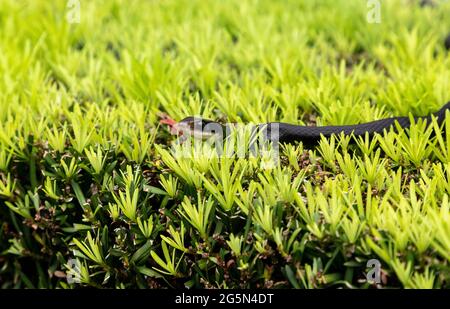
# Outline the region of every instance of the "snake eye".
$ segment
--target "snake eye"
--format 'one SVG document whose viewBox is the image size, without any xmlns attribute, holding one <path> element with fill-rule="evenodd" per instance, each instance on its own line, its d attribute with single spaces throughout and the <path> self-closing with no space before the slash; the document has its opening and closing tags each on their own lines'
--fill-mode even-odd
<svg viewBox="0 0 450 309">
<path fill-rule="evenodd" d="M 202 128 L 203 127 L 203 123 L 202 119 L 192 117 L 192 118 L 181 121 L 180 123 L 182 123 L 188 128 L 191 130 L 195 130 L 196 129 L 198 130 Z"/>
<path fill-rule="evenodd" d="M 194 121 L 190 121 L 188 124 L 189 128 L 192 130 L 194 130 L 195 126 L 195 121 L 193 120 Z"/>
</svg>

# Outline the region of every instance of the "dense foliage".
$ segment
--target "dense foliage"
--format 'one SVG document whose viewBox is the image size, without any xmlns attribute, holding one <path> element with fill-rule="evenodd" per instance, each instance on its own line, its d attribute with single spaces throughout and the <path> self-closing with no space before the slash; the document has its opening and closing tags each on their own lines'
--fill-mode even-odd
<svg viewBox="0 0 450 309">
<path fill-rule="evenodd" d="M 179 158 L 171 145 L 175 138 L 158 123 L 157 112 L 164 111 L 176 120 L 194 114 L 225 122 L 260 123 L 274 120 L 307 125 L 352 124 L 393 116 L 422 115 L 436 111 L 450 99 L 450 56 L 443 43 L 450 26 L 450 2 L 443 1 L 433 6 L 420 6 L 418 1 L 381 1 L 381 23 L 367 23 L 367 1 L 330 0 L 306 1 L 147 1 L 141 0 L 81 1 L 80 23 L 68 23 L 66 1 L 1 0 L 0 13 L 0 187 L 0 287 L 164 287 L 231 288 L 404 287 L 413 288 L 450 287 L 450 116 L 442 126 L 419 123 L 408 130 L 355 140 L 345 136 L 322 140 L 316 148 L 300 144 L 281 146 L 279 165 L 267 169 L 258 157 L 213 157 L 192 149 L 194 155 Z M 381 262 L 381 284 L 366 281 L 367 262 L 373 258 Z"/>
</svg>

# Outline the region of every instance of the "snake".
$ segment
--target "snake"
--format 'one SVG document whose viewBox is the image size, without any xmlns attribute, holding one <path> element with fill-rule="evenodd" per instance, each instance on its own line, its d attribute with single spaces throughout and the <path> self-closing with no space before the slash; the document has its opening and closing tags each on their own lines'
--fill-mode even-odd
<svg viewBox="0 0 450 309">
<path fill-rule="evenodd" d="M 281 122 L 270 122 L 262 124 L 256 124 L 255 128 L 265 131 L 265 135 L 269 140 L 281 143 L 292 143 L 300 141 L 306 144 L 315 144 L 319 142 L 322 137 L 329 138 L 334 135 L 338 135 L 342 134 L 357 137 L 368 135 L 381 134 L 386 130 L 392 129 L 397 132 L 399 128 L 404 129 L 409 128 L 413 122 L 425 121 L 427 127 L 432 123 L 432 119 L 435 118 L 439 126 L 443 123 L 447 110 L 450 110 L 450 100 L 441 109 L 436 112 L 426 116 L 408 116 L 387 118 L 359 124 L 349 125 L 315 126 L 304 126 Z M 222 124 L 216 121 L 199 117 L 189 116 L 177 122 L 167 117 L 160 122 L 169 125 L 172 133 L 180 135 L 190 135 L 194 137 L 203 139 L 218 135 L 223 138 L 226 134 L 226 124 Z"/>
</svg>

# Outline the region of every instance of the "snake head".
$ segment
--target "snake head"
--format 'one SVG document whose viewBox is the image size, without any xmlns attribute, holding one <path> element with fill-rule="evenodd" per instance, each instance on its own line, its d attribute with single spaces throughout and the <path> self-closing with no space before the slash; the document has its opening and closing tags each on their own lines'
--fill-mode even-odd
<svg viewBox="0 0 450 309">
<path fill-rule="evenodd" d="M 168 115 L 162 113 L 158 115 L 161 118 L 160 123 L 168 126 L 171 134 L 185 137 L 190 136 L 201 139 L 206 139 L 218 133 L 217 132 L 222 130 L 223 126 L 218 123 L 211 120 L 204 119 L 200 117 L 187 117 L 178 122 L 169 117 Z"/>
<path fill-rule="evenodd" d="M 187 117 L 183 119 L 177 124 L 177 128 L 182 135 L 189 135 L 195 138 L 200 139 L 207 139 L 213 136 L 220 134 L 220 136 L 223 136 L 224 127 L 220 123 L 210 120 L 199 117 L 194 117 L 190 116 L 192 117 Z"/>
</svg>

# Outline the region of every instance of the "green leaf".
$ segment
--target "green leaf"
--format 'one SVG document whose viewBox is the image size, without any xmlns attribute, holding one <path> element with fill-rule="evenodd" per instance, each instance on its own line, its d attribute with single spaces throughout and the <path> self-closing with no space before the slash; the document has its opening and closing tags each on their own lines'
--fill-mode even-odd
<svg viewBox="0 0 450 309">
<path fill-rule="evenodd" d="M 288 264 L 287 266 L 286 264 L 285 269 L 286 276 L 289 281 L 293 286 L 294 288 L 299 289 L 301 288 L 300 284 L 298 282 L 292 269 Z"/>
<path fill-rule="evenodd" d="M 154 194 L 161 195 L 168 195 L 166 194 L 168 193 L 163 190 L 153 186 L 149 185 L 144 185 L 143 187 L 145 192 L 146 191 Z"/>
<path fill-rule="evenodd" d="M 150 254 L 151 243 L 153 243 L 151 241 L 147 241 L 144 245 L 137 250 L 132 256 L 130 260 L 130 263 L 137 264 L 141 263 L 144 259 L 148 258 Z"/>
</svg>

